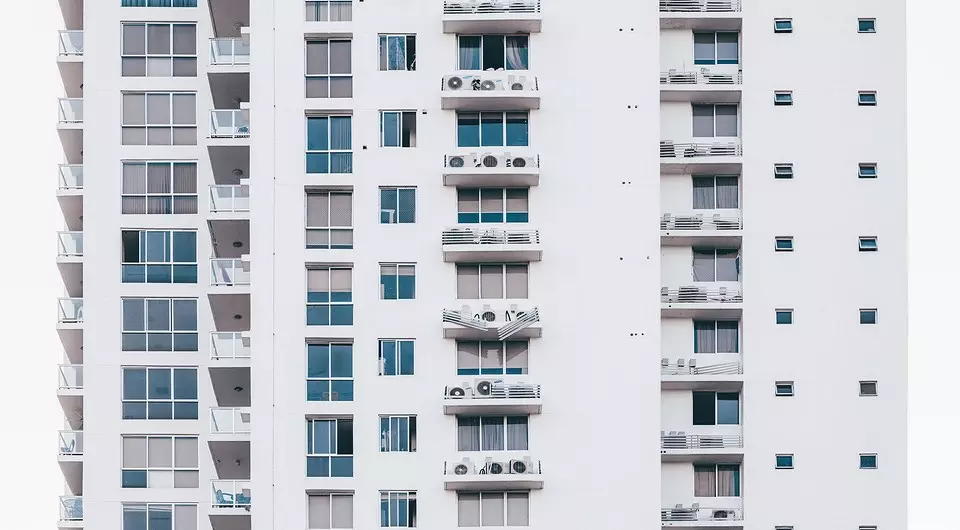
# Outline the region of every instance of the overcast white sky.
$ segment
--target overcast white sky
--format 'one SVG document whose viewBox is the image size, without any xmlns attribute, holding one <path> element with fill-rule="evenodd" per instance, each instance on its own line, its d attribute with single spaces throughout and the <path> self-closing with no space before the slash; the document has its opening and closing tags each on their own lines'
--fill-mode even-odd
<svg viewBox="0 0 960 530">
<path fill-rule="evenodd" d="M 58 0 L 5 1 L 0 8 L 0 50 L 3 54 L 3 72 L 0 76 L 0 158 L 4 169 L 0 175 L 0 233 L 6 242 L 0 265 L 0 369 L 6 374 L 0 386 L 0 458 L 5 462 L 0 471 L 1 527 L 20 530 L 54 529 L 57 515 L 56 497 L 62 493 L 62 478 L 56 460 L 56 431 L 62 427 L 60 409 L 55 395 L 56 369 L 61 351 L 54 329 L 55 299 L 62 294 L 55 264 L 55 232 L 61 228 L 55 194 L 56 166 L 61 157 L 55 128 L 56 102 L 61 90 L 56 64 L 56 32 L 60 27 Z M 960 473 L 960 460 L 951 455 L 960 436 L 960 416 L 956 411 L 960 399 L 953 391 L 952 375 L 960 374 L 959 343 L 948 336 L 960 322 L 950 317 L 947 307 L 956 307 L 960 294 L 958 248 L 944 243 L 960 224 L 959 201 L 952 198 L 960 189 L 960 174 L 943 172 L 960 150 L 957 128 L 947 125 L 960 122 L 960 108 L 953 100 L 960 70 L 953 67 L 959 53 L 951 30 L 934 29 L 931 20 L 957 20 L 960 4 L 946 0 L 909 0 L 909 26 L 910 286 L 910 529 L 946 528 L 944 514 L 955 504 L 955 481 L 945 478 Z"/>
</svg>

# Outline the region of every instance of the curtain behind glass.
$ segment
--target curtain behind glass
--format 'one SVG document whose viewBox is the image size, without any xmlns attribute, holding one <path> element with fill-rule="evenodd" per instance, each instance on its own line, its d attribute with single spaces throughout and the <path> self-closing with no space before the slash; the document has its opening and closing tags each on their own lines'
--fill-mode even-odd
<svg viewBox="0 0 960 530">
<path fill-rule="evenodd" d="M 739 57 L 739 34 L 736 32 L 716 32 L 716 48 L 717 64 L 737 64 Z"/>
<path fill-rule="evenodd" d="M 715 321 L 694 321 L 694 353 L 713 353 L 717 352 L 717 337 L 715 331 Z"/>
<path fill-rule="evenodd" d="M 717 483 L 716 469 L 715 465 L 703 466 L 694 465 L 694 497 L 716 497 L 717 491 L 716 487 Z"/>
<path fill-rule="evenodd" d="M 480 70 L 481 36 L 459 36 L 459 70 Z"/>
<path fill-rule="evenodd" d="M 738 281 L 739 277 L 737 263 L 737 259 L 739 251 L 736 249 L 716 249 L 716 281 Z"/>
<path fill-rule="evenodd" d="M 526 70 L 529 68 L 528 61 L 528 55 L 529 51 L 528 44 L 528 37 L 524 36 L 508 36 L 505 38 L 506 48 L 505 52 L 506 66 L 506 70 Z"/>
<path fill-rule="evenodd" d="M 714 177 L 693 177 L 693 209 L 715 209 L 714 190 Z"/>
<path fill-rule="evenodd" d="M 527 417 L 507 417 L 506 444 L 507 450 L 528 450 L 528 426 Z"/>
<path fill-rule="evenodd" d="M 716 338 L 717 342 L 716 347 L 718 353 L 738 353 L 738 321 L 718 321 Z"/>
<path fill-rule="evenodd" d="M 405 49 L 406 40 L 405 36 L 388 36 L 388 70 L 406 70 Z"/>
<path fill-rule="evenodd" d="M 703 65 L 715 64 L 715 56 L 716 52 L 715 43 L 715 32 L 694 32 L 694 64 Z"/>
<path fill-rule="evenodd" d="M 721 209 L 725 208 L 734 209 L 739 208 L 738 177 L 716 177 L 716 207 Z"/>
<path fill-rule="evenodd" d="M 723 497 L 740 496 L 739 479 L 739 467 L 734 465 L 717 465 L 717 496 Z"/>
<path fill-rule="evenodd" d="M 692 265 L 693 281 L 699 282 L 706 281 L 716 281 L 716 274 L 715 251 L 711 249 L 704 250 L 702 249 L 693 249 L 693 260 Z"/>
<path fill-rule="evenodd" d="M 738 109 L 737 105 L 715 105 L 716 121 L 716 137 L 734 137 L 738 136 Z"/>
<path fill-rule="evenodd" d="M 714 137 L 714 106 L 707 104 L 693 104 L 692 109 L 693 120 L 692 127 L 693 137 Z"/>
<path fill-rule="evenodd" d="M 457 434 L 458 440 L 458 451 L 480 451 L 480 417 L 457 417 L 458 427 Z"/>
<path fill-rule="evenodd" d="M 505 450 L 505 423 L 503 417 L 481 417 L 481 450 L 486 451 L 501 451 Z"/>
</svg>

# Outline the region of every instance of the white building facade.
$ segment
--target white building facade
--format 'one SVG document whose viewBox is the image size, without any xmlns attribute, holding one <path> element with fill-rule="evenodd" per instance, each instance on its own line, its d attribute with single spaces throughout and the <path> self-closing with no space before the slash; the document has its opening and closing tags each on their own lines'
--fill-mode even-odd
<svg viewBox="0 0 960 530">
<path fill-rule="evenodd" d="M 258 530 L 487 527 L 571 528 L 854 529 L 904 528 L 906 517 L 906 185 L 904 4 L 843 0 L 829 6 L 738 0 L 669 0 L 617 3 L 336 0 L 63 0 L 58 62 L 64 85 L 57 125 L 64 149 L 57 194 L 65 217 L 57 261 L 65 286 L 56 324 L 65 349 L 57 392 L 66 418 L 57 444 L 65 481 L 58 527 L 134 530 Z"/>
</svg>

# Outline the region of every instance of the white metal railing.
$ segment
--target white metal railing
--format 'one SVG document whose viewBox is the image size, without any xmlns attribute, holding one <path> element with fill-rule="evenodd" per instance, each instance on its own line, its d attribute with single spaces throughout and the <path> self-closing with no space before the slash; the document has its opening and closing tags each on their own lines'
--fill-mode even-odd
<svg viewBox="0 0 960 530">
<path fill-rule="evenodd" d="M 718 449 L 739 448 L 743 448 L 743 439 L 742 435 L 688 435 L 683 432 L 672 432 L 661 434 L 661 449 L 668 450 L 674 449 L 678 450 L 689 449 Z"/>
<path fill-rule="evenodd" d="M 60 298 L 58 301 L 58 323 L 79 323 L 83 322 L 83 298 Z"/>
<path fill-rule="evenodd" d="M 213 213 L 225 213 L 250 212 L 249 198 L 249 185 L 241 185 L 210 185 L 209 190 L 209 211 Z"/>
<path fill-rule="evenodd" d="M 61 496 L 59 499 L 59 515 L 60 521 L 69 522 L 83 521 L 83 513 L 82 496 Z"/>
<path fill-rule="evenodd" d="M 83 55 L 83 30 L 59 30 L 59 54 L 66 56 L 74 56 Z"/>
<path fill-rule="evenodd" d="M 730 210 L 730 214 L 725 215 L 716 212 L 712 215 L 704 216 L 704 214 L 664 214 L 661 219 L 660 224 L 660 230 L 667 231 L 720 231 L 739 230 L 743 228 L 742 221 L 738 211 Z"/>
<path fill-rule="evenodd" d="M 240 38 L 233 37 L 231 38 L 210 38 L 210 65 L 250 65 L 250 45 L 246 43 Z"/>
<path fill-rule="evenodd" d="M 742 368 L 742 363 L 736 362 L 717 363 L 701 366 L 697 364 L 696 359 L 691 358 L 686 363 L 683 359 L 679 359 L 675 362 L 671 363 L 669 359 L 663 358 L 661 361 L 661 375 L 739 375 L 743 373 Z"/>
<path fill-rule="evenodd" d="M 233 508 L 237 507 L 250 509 L 251 501 L 251 481 L 247 480 L 212 480 L 212 506 L 215 508 Z"/>
<path fill-rule="evenodd" d="M 670 289 L 664 286 L 661 290 L 661 303 L 742 303 L 742 293 L 739 289 L 722 287 L 714 289 L 710 289 L 694 286 L 687 286 L 674 289 Z"/>
<path fill-rule="evenodd" d="M 488 169 L 523 169 L 540 168 L 539 155 L 515 155 L 509 152 L 473 152 L 464 154 L 444 155 L 444 167 L 455 169 L 469 169 L 473 168 Z"/>
<path fill-rule="evenodd" d="M 251 425 L 251 412 L 249 407 L 214 407 L 210 409 L 210 422 L 211 434 L 249 434 Z"/>
<path fill-rule="evenodd" d="M 79 164 L 60 164 L 58 167 L 58 188 L 62 190 L 73 189 L 83 189 L 83 165 Z"/>
<path fill-rule="evenodd" d="M 742 71 L 737 71 L 736 73 L 726 72 L 696 71 L 680 71 L 673 69 L 660 73 L 660 83 L 672 85 L 696 85 L 700 84 L 715 85 L 738 85 L 742 84 Z"/>
<path fill-rule="evenodd" d="M 83 232 L 75 231 L 63 231 L 58 233 L 58 257 L 79 257 L 83 256 Z"/>
<path fill-rule="evenodd" d="M 59 110 L 58 121 L 63 124 L 74 123 L 83 123 L 83 98 L 59 98 Z"/>
<path fill-rule="evenodd" d="M 79 364 L 64 364 L 58 366 L 58 388 L 63 389 L 83 389 L 83 365 Z"/>
<path fill-rule="evenodd" d="M 83 431 L 59 431 L 58 441 L 59 445 L 58 450 L 59 455 L 77 456 L 83 454 Z"/>
<path fill-rule="evenodd" d="M 443 14 L 489 14 L 500 13 L 519 14 L 523 13 L 532 14 L 536 14 L 540 13 L 540 0 L 475 0 L 453 1 L 444 1 Z"/>
<path fill-rule="evenodd" d="M 249 120 L 245 116 L 245 112 L 240 109 L 216 109 L 210 111 L 211 123 L 210 135 L 214 138 L 248 138 L 250 134 Z"/>
<path fill-rule="evenodd" d="M 442 231 L 442 245 L 481 245 L 488 244 L 511 245 L 528 245 L 540 243 L 538 230 L 521 230 L 493 228 L 456 228 Z"/>
<path fill-rule="evenodd" d="M 486 457 L 483 462 L 475 463 L 473 459 L 467 457 L 454 461 L 445 461 L 444 466 L 444 475 L 465 476 L 473 475 L 526 474 L 541 475 L 542 471 L 541 462 L 528 456 L 519 457 L 511 455 L 504 455 L 503 459 L 496 456 Z"/>
<path fill-rule="evenodd" d="M 511 382 L 492 377 L 481 377 L 475 378 L 474 383 L 466 382 L 457 385 L 447 386 L 444 390 L 444 397 L 448 400 L 479 399 L 541 399 L 540 385 L 521 382 Z"/>
<path fill-rule="evenodd" d="M 717 508 L 701 507 L 697 502 L 688 507 L 677 505 L 674 507 L 663 507 L 661 510 L 661 518 L 663 522 L 680 521 L 722 521 L 727 520 L 738 521 L 743 519 L 741 508 Z"/>
<path fill-rule="evenodd" d="M 337 22 L 352 21 L 352 0 L 306 0 L 306 7 L 305 20 L 309 22 Z"/>
<path fill-rule="evenodd" d="M 527 310 L 520 310 L 515 307 L 505 311 L 503 320 L 499 319 L 497 313 L 491 309 L 485 308 L 478 312 L 474 312 L 470 307 L 465 306 L 459 310 L 444 309 L 442 315 L 442 321 L 481 331 L 496 331 L 499 340 L 503 340 L 540 321 L 537 307 Z"/>
<path fill-rule="evenodd" d="M 225 286 L 250 285 L 250 272 L 244 270 L 242 260 L 238 258 L 210 258 L 211 271 L 210 282 L 211 286 Z"/>
<path fill-rule="evenodd" d="M 251 357 L 251 349 L 248 341 L 241 332 L 211 332 L 210 337 L 210 359 L 247 359 Z"/>
<path fill-rule="evenodd" d="M 443 77 L 441 90 L 448 93 L 461 92 L 492 92 L 496 91 L 517 92 L 530 92 L 539 90 L 537 77 L 517 73 L 508 73 L 504 71 L 481 72 L 467 71 Z"/>
<path fill-rule="evenodd" d="M 659 12 L 689 12 L 693 13 L 700 12 L 716 13 L 733 12 L 741 11 L 740 0 L 659 0 Z"/>
<path fill-rule="evenodd" d="M 671 141 L 660 141 L 659 146 L 661 158 L 684 158 L 707 157 L 730 156 L 742 156 L 742 147 L 739 139 L 711 142 L 675 143 Z"/>
</svg>

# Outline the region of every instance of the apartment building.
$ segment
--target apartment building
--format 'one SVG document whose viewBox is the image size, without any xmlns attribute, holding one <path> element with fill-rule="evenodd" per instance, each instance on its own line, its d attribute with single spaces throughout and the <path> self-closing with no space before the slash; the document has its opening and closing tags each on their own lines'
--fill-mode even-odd
<svg viewBox="0 0 960 530">
<path fill-rule="evenodd" d="M 64 152 L 57 195 L 64 217 L 57 262 L 65 285 L 56 321 L 64 352 L 57 393 L 65 414 L 57 454 L 65 478 L 57 527 L 103 530 L 300 530 L 392 527 L 681 528 L 768 530 L 904 528 L 906 517 L 905 35 L 903 3 L 842 0 L 829 4 L 742 0 L 651 0 L 586 4 L 532 0 L 59 0 L 64 22 L 57 59 L 63 83 L 57 126 Z"/>
</svg>

